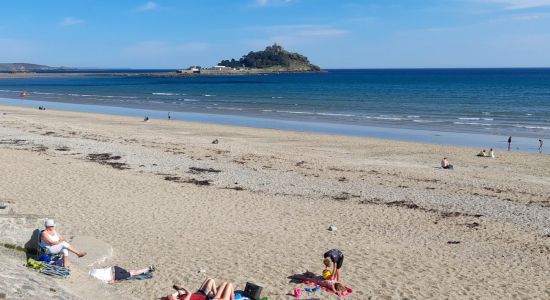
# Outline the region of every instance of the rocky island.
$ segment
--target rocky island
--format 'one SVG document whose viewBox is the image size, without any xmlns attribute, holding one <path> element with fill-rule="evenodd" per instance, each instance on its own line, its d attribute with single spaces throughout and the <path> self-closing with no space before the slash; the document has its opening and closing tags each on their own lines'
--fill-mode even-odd
<svg viewBox="0 0 550 300">
<path fill-rule="evenodd" d="M 319 66 L 310 63 L 308 58 L 298 53 L 286 51 L 282 46 L 275 44 L 264 49 L 266 50 L 254 52 L 252 51 L 238 60 L 233 59 L 229 60 L 223 60 L 217 65 L 237 69 L 241 68 L 248 69 L 259 69 L 264 71 L 285 72 L 315 72 L 321 70 Z"/>
</svg>

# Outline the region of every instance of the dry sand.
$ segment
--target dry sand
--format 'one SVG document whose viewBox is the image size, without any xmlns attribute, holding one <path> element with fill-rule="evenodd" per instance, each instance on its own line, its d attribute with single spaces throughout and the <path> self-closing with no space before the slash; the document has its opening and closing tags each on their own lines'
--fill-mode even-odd
<svg viewBox="0 0 550 300">
<path fill-rule="evenodd" d="M 341 279 L 355 291 L 348 299 L 549 299 L 550 241 L 550 155 L 499 152 L 496 159 L 476 157 L 477 149 L 326 135 L 159 120 L 143 122 L 134 118 L 0 106 L 0 158 L 3 173 L 0 183 L 0 199 L 11 199 L 22 213 L 52 216 L 60 223 L 58 230 L 66 236 L 93 236 L 114 247 L 114 257 L 100 265 L 119 265 L 133 269 L 155 263 L 159 269 L 153 280 L 117 284 L 119 289 L 137 298 L 150 299 L 171 293 L 171 286 L 175 281 L 195 290 L 206 276 L 233 282 L 241 289 L 247 280 L 263 285 L 268 299 L 291 299 L 286 294 L 298 285 L 289 282 L 287 276 L 309 270 L 320 272 L 323 252 L 333 247 L 341 249 L 346 256 Z M 438 165 L 444 155 L 456 166 L 454 171 L 441 170 Z M 323 293 L 320 299 L 333 299 L 337 297 Z M 333 223 L 338 231 L 326 230 Z"/>
</svg>

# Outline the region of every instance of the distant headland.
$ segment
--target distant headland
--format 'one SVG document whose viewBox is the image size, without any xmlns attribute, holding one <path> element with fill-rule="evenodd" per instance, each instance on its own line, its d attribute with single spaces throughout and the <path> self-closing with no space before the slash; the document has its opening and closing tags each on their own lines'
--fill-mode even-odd
<svg viewBox="0 0 550 300">
<path fill-rule="evenodd" d="M 67 70 L 65 71 L 78 70 L 74 68 L 62 67 L 54 67 L 43 65 L 34 64 L 26 63 L 0 63 L 0 72 L 17 73 L 25 73 L 41 71 L 60 71 Z"/>
<path fill-rule="evenodd" d="M 119 70 L 111 69 L 100 70 L 96 69 L 85 69 L 65 67 L 54 67 L 43 65 L 24 63 L 0 63 L 0 73 L 4 73 L 0 77 L 51 77 L 68 76 L 72 77 L 85 76 L 137 76 L 160 77 L 196 76 L 205 75 L 244 75 L 274 73 L 305 72 L 321 72 L 321 68 L 311 63 L 307 57 L 301 54 L 285 50 L 282 46 L 275 43 L 274 45 L 268 46 L 262 51 L 252 51 L 238 59 L 222 60 L 218 65 L 204 68 L 199 66 L 192 66 L 184 69 L 162 72 L 149 72 L 145 70 L 134 71 L 130 70 L 125 70 L 121 73 Z"/>
</svg>

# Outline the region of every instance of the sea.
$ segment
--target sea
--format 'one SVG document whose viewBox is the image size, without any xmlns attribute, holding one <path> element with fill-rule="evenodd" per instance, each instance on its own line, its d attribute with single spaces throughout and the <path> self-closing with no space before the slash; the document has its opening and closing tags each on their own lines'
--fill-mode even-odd
<svg viewBox="0 0 550 300">
<path fill-rule="evenodd" d="M 521 150 L 528 151 L 538 148 L 538 139 L 550 140 L 550 68 L 515 68 L 511 69 L 376 69 L 330 70 L 320 73 L 289 73 L 257 75 L 177 77 L 124 76 L 124 74 L 143 70 L 108 70 L 120 74 L 116 76 L 93 75 L 34 78 L 16 78 L 0 79 L 0 104 L 31 106 L 41 105 L 52 108 L 165 118 L 170 111 L 172 119 L 213 122 L 224 124 L 377 137 L 482 147 L 489 136 L 496 147 L 504 147 L 509 135 L 522 141 Z M 31 93 L 29 97 L 18 97 L 21 92 Z"/>
</svg>

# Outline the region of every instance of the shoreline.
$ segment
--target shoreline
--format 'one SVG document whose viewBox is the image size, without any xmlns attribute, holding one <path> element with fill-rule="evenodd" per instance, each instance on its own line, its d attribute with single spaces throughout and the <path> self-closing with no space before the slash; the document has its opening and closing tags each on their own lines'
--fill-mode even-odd
<svg viewBox="0 0 550 300">
<path fill-rule="evenodd" d="M 342 280 L 354 290 L 350 300 L 402 298 L 430 299 L 509 298 L 549 298 L 545 275 L 550 264 L 550 200 L 546 192 L 550 187 L 550 169 L 541 167 L 550 164 L 550 156 L 512 152 L 497 153 L 496 159 L 475 157 L 475 149 L 374 139 L 162 120 L 144 122 L 132 117 L 2 106 L 0 117 L 0 156 L 6 176 L 0 183 L 0 194 L 13 202 L 21 213 L 54 216 L 64 236 L 90 236 L 113 246 L 113 257 L 103 264 L 134 268 L 154 264 L 158 267 L 155 278 L 147 281 L 116 284 L 121 291 L 140 299 L 157 298 L 172 292 L 170 286 L 176 282 L 194 290 L 207 277 L 233 282 L 240 290 L 248 280 L 261 285 L 269 299 L 292 299 L 287 293 L 302 285 L 289 283 L 287 276 L 309 270 L 320 272 L 322 253 L 335 246 L 346 254 Z M 456 170 L 448 171 L 438 168 L 442 155 L 448 156 Z M 333 295 L 323 293 L 319 299 L 335 299 Z M 330 224 L 336 226 L 336 231 L 327 230 Z"/>
<path fill-rule="evenodd" d="M 387 140 L 458 146 L 479 148 L 479 150 L 492 148 L 498 151 L 505 151 L 507 146 L 506 137 L 498 135 L 428 130 L 420 129 L 409 129 L 396 127 L 370 126 L 343 124 L 338 123 L 288 120 L 225 114 L 216 114 L 196 112 L 171 111 L 172 121 L 188 121 L 222 125 L 239 126 L 263 129 L 271 129 L 296 132 L 329 134 L 340 136 L 348 136 L 383 139 Z M 44 106 L 55 109 L 67 111 L 138 117 L 142 118 L 147 116 L 152 120 L 165 120 L 167 111 L 161 110 L 89 104 L 77 104 L 73 103 L 36 100 L 25 98 L 21 99 L 9 98 L 0 98 L 0 105 L 23 107 L 33 107 Z M 527 153 L 538 153 L 537 138 L 533 137 L 520 137 L 514 136 L 512 150 Z M 547 154 L 547 150 L 542 154 Z"/>
</svg>

